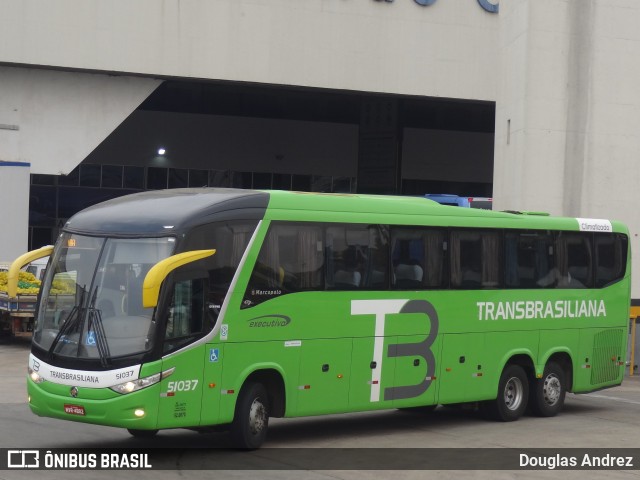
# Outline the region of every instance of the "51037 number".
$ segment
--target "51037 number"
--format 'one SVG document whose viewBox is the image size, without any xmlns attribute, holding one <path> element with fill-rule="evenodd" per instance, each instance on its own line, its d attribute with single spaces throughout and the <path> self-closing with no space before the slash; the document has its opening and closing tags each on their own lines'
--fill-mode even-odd
<svg viewBox="0 0 640 480">
<path fill-rule="evenodd" d="M 198 383 L 198 379 L 188 380 L 172 381 L 168 382 L 167 389 L 168 392 L 191 391 L 196 390 Z"/>
</svg>

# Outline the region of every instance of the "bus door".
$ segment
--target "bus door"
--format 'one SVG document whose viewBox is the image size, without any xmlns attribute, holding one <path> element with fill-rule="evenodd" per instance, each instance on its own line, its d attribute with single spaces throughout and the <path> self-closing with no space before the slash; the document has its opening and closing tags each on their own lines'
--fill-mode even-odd
<svg viewBox="0 0 640 480">
<path fill-rule="evenodd" d="M 158 428 L 168 428 L 182 426 L 198 426 L 200 422 L 203 388 L 203 372 L 205 365 L 205 348 L 200 344 L 191 345 L 211 329 L 212 325 L 205 299 L 208 283 L 206 278 L 176 279 L 169 300 L 163 349 L 165 353 L 162 362 L 162 372 L 170 372 L 161 383 Z"/>
</svg>

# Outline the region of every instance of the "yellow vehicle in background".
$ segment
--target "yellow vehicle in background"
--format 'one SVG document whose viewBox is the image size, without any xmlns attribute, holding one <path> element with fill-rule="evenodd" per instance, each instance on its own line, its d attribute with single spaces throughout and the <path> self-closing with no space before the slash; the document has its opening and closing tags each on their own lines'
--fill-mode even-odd
<svg viewBox="0 0 640 480">
<path fill-rule="evenodd" d="M 32 261 L 18 272 L 18 290 L 14 293 L 8 291 L 8 280 L 11 262 L 0 262 L 0 336 L 31 336 L 33 329 L 34 318 L 37 300 L 41 282 L 45 272 L 49 256 Z"/>
</svg>

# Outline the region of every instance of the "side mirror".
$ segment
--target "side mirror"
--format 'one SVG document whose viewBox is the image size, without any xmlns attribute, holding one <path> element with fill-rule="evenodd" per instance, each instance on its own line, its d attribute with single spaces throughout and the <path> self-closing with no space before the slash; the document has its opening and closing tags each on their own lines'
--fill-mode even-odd
<svg viewBox="0 0 640 480">
<path fill-rule="evenodd" d="M 161 285 L 170 272 L 181 266 L 212 255 L 217 252 L 214 248 L 209 250 L 199 250 L 180 253 L 167 258 L 154 265 L 145 276 L 142 289 L 142 303 L 144 308 L 153 308 L 157 306 L 160 288 Z"/>
</svg>

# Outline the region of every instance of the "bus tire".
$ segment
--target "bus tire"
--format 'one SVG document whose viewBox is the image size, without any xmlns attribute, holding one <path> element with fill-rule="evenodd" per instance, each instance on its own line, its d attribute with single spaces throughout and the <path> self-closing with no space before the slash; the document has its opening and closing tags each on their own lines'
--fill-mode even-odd
<svg viewBox="0 0 640 480">
<path fill-rule="evenodd" d="M 505 422 L 514 421 L 520 418 L 526 409 L 529 396 L 529 383 L 525 371 L 519 365 L 507 365 L 501 375 L 498 388 L 498 395 L 495 400 L 484 402 L 482 408 L 487 416 L 492 419 Z"/>
<path fill-rule="evenodd" d="M 248 383 L 241 390 L 240 395 L 236 404 L 234 419 L 231 426 L 231 436 L 235 447 L 243 449 L 257 449 L 264 443 L 267 434 L 269 417 L 269 404 L 267 390 L 261 383 Z"/>
<path fill-rule="evenodd" d="M 129 429 L 127 429 L 127 430 L 131 436 L 138 438 L 149 438 L 154 436 L 160 431 L 156 429 L 152 430 Z"/>
<path fill-rule="evenodd" d="M 548 362 L 544 370 L 542 378 L 535 380 L 531 386 L 530 403 L 531 410 L 534 415 L 542 417 L 551 417 L 556 415 L 563 407 L 566 393 L 566 376 L 564 371 L 556 362 Z"/>
</svg>

